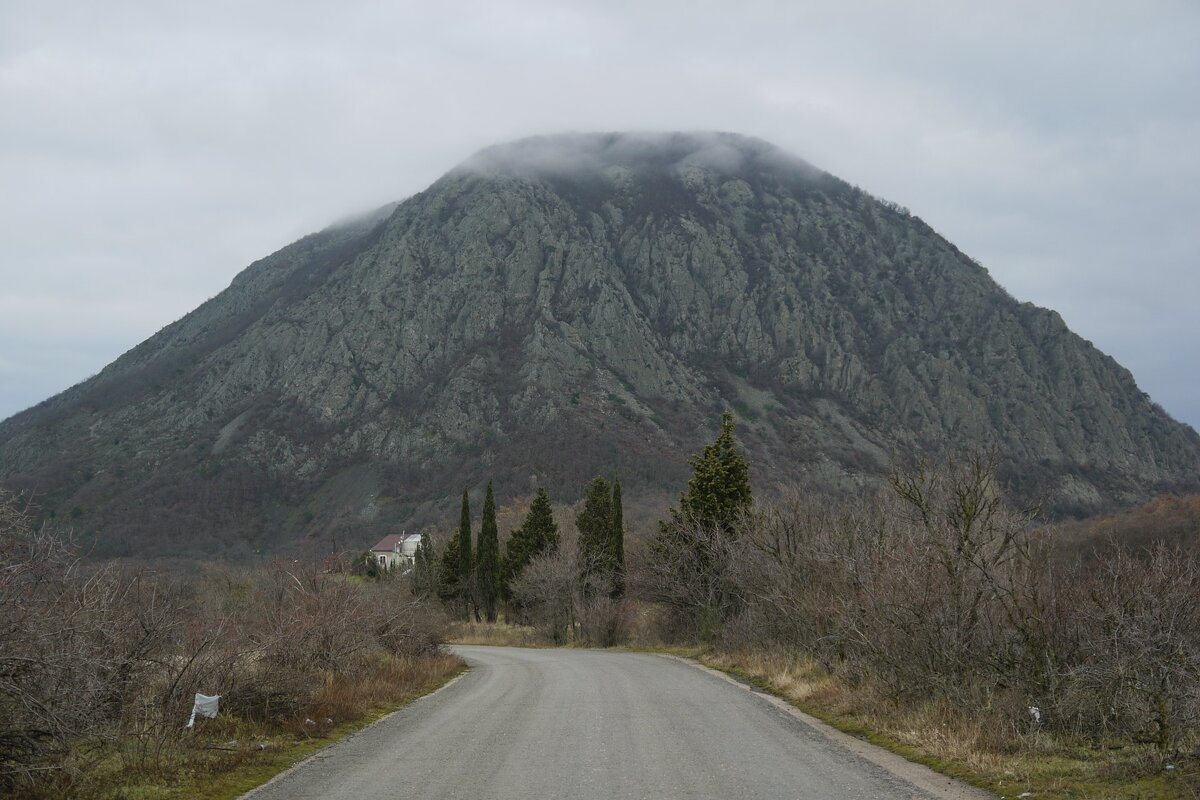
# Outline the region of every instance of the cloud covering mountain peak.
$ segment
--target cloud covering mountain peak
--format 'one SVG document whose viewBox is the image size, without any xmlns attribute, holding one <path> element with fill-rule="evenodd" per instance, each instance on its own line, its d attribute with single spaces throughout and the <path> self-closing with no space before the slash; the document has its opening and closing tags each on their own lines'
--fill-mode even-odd
<svg viewBox="0 0 1200 800">
<path fill-rule="evenodd" d="M 691 167 L 698 167 L 725 174 L 760 171 L 801 173 L 808 178 L 821 173 L 806 162 L 760 139 L 728 132 L 608 132 L 604 133 L 570 133 L 530 137 L 485 148 L 464 162 L 455 171 L 515 177 L 566 177 L 621 170 L 678 172 Z"/>
</svg>

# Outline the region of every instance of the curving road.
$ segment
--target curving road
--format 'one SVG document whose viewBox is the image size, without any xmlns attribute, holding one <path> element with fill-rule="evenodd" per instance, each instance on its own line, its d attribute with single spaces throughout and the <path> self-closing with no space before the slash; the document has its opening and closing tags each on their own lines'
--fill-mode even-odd
<svg viewBox="0 0 1200 800">
<path fill-rule="evenodd" d="M 326 750 L 246 797 L 256 800 L 450 798 L 480 800 L 712 798 L 718 800 L 798 798 L 820 800 L 993 797 L 841 735 L 780 707 L 720 676 L 663 656 L 605 651 L 455 646 L 473 669 L 451 685 Z"/>
</svg>

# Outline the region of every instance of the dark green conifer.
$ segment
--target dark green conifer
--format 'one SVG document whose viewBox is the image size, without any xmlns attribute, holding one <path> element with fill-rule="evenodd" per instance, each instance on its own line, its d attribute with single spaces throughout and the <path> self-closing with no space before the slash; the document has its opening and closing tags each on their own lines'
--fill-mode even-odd
<svg viewBox="0 0 1200 800">
<path fill-rule="evenodd" d="M 412 591 L 419 597 L 424 598 L 436 593 L 438 573 L 435 551 L 430 533 L 426 530 L 422 533 L 420 542 L 414 555 L 414 563 L 412 573 Z"/>
<path fill-rule="evenodd" d="M 553 509 L 546 490 L 540 487 L 522 524 L 508 539 L 501 570 L 501 588 L 502 596 L 506 602 L 511 600 L 511 587 L 531 561 L 542 555 L 554 552 L 559 545 L 559 532 L 553 516 Z"/>
<path fill-rule="evenodd" d="M 728 564 L 720 546 L 722 541 L 734 536 L 743 517 L 751 510 L 752 498 L 746 461 L 738 451 L 733 435 L 734 420 L 732 414 L 722 414 L 722 429 L 715 441 L 690 459 L 694 472 L 686 491 L 681 495 L 679 508 L 671 510 L 671 521 L 661 523 L 659 535 L 651 542 L 650 553 L 661 587 L 688 587 L 690 611 L 699 636 L 706 641 L 737 608 L 738 597 L 727 581 Z M 677 588 L 667 588 L 665 598 L 669 603 L 678 601 Z"/>
<path fill-rule="evenodd" d="M 672 523 L 689 522 L 722 529 L 732 535 L 738 522 L 751 508 L 752 498 L 747 463 L 738 450 L 733 436 L 734 418 L 730 412 L 722 413 L 722 429 L 715 441 L 688 460 L 694 471 L 686 490 L 681 496 L 679 509 L 672 509 Z"/>
<path fill-rule="evenodd" d="M 613 522 L 612 495 L 610 485 L 603 477 L 594 477 L 587 486 L 584 506 L 576 519 L 579 536 L 580 569 L 586 583 L 611 580 L 614 571 L 612 526 Z"/>
<path fill-rule="evenodd" d="M 472 537 L 468 491 L 464 488 L 462 499 L 460 526 L 458 537 L 459 563 L 458 582 L 460 596 L 463 604 L 464 616 L 469 618 L 474 598 L 474 587 L 473 572 L 474 564 L 472 556 Z M 478 619 L 478 611 L 476 607 L 476 616 Z"/>
<path fill-rule="evenodd" d="M 486 492 L 475 564 L 478 602 L 485 614 L 488 622 L 496 622 L 500 587 L 500 573 L 498 532 L 492 483 L 489 482 Z"/>
<path fill-rule="evenodd" d="M 461 601 L 460 558 L 459 534 L 450 537 L 441 560 L 437 590 L 437 594 L 444 602 Z"/>
<path fill-rule="evenodd" d="M 613 513 L 610 533 L 611 539 L 611 555 L 613 563 L 613 584 L 612 595 L 614 599 L 624 595 L 625 587 L 624 527 L 620 479 L 615 477 L 611 499 Z"/>
</svg>

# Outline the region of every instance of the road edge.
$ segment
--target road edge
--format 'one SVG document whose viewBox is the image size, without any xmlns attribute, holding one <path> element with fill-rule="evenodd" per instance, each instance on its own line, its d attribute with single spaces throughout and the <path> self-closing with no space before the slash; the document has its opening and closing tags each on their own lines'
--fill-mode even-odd
<svg viewBox="0 0 1200 800">
<path fill-rule="evenodd" d="M 385 722 L 394 716 L 442 692 L 457 683 L 469 673 L 471 667 L 467 664 L 456 675 L 432 691 L 413 699 L 381 717 L 334 740 L 283 770 L 275 774 L 271 778 L 246 792 L 237 796 L 236 800 L 249 800 L 277 782 L 323 756 L 329 748 L 350 740 Z"/>
<path fill-rule="evenodd" d="M 938 772 L 925 765 L 911 761 L 892 751 L 846 733 L 804 712 L 785 699 L 738 680 L 727 673 L 686 657 L 665 653 L 649 651 L 653 655 L 675 661 L 707 673 L 749 693 L 802 723 L 820 735 L 939 800 L 999 800 L 998 795 Z"/>
</svg>

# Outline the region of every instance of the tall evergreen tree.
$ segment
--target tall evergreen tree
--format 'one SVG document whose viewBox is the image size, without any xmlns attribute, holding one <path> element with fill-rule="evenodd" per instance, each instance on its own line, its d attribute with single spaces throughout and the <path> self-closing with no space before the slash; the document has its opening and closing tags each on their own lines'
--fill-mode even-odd
<svg viewBox="0 0 1200 800">
<path fill-rule="evenodd" d="M 469 618 L 473 602 L 474 588 L 473 572 L 474 564 L 472 556 L 472 535 L 468 491 L 464 488 L 461 507 L 460 526 L 458 537 L 459 562 L 458 583 L 464 611 L 464 617 Z M 478 608 L 475 615 L 478 617 Z"/>
<path fill-rule="evenodd" d="M 430 533 L 426 530 L 422 532 L 421 539 L 414 556 L 414 563 L 412 573 L 412 590 L 419 597 L 425 598 L 435 593 L 437 589 L 438 573 L 435 551 Z"/>
<path fill-rule="evenodd" d="M 577 516 L 576 520 L 579 536 L 580 569 L 585 580 L 611 580 L 614 571 L 612 526 L 613 522 L 612 495 L 610 485 L 603 477 L 594 477 L 586 488 L 584 507 Z"/>
<path fill-rule="evenodd" d="M 614 599 L 623 596 L 625 591 L 625 566 L 623 510 L 622 506 L 621 487 L 619 478 L 614 478 L 611 504 L 613 513 L 610 532 L 611 540 L 610 548 L 613 565 L 613 584 L 612 595 Z"/>
<path fill-rule="evenodd" d="M 559 531 L 553 516 L 553 509 L 546 490 L 540 487 L 531 504 L 526 517 L 521 526 L 508 539 L 501 568 L 501 594 L 506 602 L 511 600 L 511 587 L 525 569 L 536 557 L 556 551 L 559 543 Z"/>
<path fill-rule="evenodd" d="M 488 622 L 495 622 L 497 618 L 497 610 L 500 591 L 500 561 L 498 532 L 492 483 L 489 482 L 486 492 L 475 564 L 478 602 L 482 607 Z"/>
<path fill-rule="evenodd" d="M 420 542 L 415 550 L 412 569 L 409 574 L 410 582 L 410 588 L 413 594 L 419 597 L 423 596 L 425 591 L 427 565 L 423 548 L 423 542 Z"/>
<path fill-rule="evenodd" d="M 726 411 L 722 416 L 722 429 L 715 441 L 688 460 L 694 471 L 686 490 L 681 496 L 679 509 L 671 509 L 673 523 L 690 522 L 721 529 L 732 535 L 739 519 L 751 509 L 752 501 L 747 462 L 738 450 L 733 436 L 734 416 Z"/>
<path fill-rule="evenodd" d="M 661 523 L 659 535 L 651 542 L 651 570 L 661 599 L 678 607 L 681 602 L 688 607 L 701 638 L 706 639 L 737 609 L 738 596 L 727 580 L 728 565 L 723 547 L 736 532 L 739 521 L 751 510 L 752 498 L 746 462 L 738 450 L 733 437 L 734 418 L 727 412 L 722 417 L 722 429 L 715 441 L 689 460 L 695 472 L 681 498 L 679 508 L 671 511 L 671 521 Z"/>
<path fill-rule="evenodd" d="M 457 533 L 450 537 L 441 560 L 437 590 L 438 597 L 447 603 L 461 600 L 460 559 L 460 548 L 459 541 L 460 537 Z"/>
</svg>

